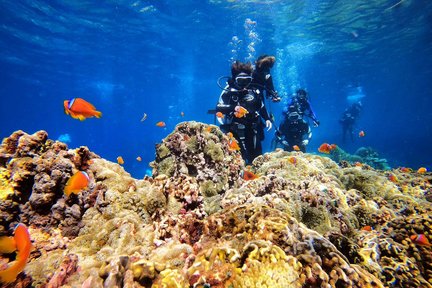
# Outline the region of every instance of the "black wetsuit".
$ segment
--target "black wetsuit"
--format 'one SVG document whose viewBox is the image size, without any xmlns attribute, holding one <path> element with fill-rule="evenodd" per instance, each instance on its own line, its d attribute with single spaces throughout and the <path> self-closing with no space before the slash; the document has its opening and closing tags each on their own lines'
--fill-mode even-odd
<svg viewBox="0 0 432 288">
<path fill-rule="evenodd" d="M 225 124 L 221 125 L 221 129 L 226 133 L 231 132 L 239 143 L 243 159 L 248 163 L 252 162 L 254 158 L 262 154 L 262 147 L 261 142 L 264 138 L 264 125 L 263 121 L 270 120 L 269 116 L 263 101 L 263 97 L 259 89 L 252 88 L 248 89 L 238 90 L 229 85 L 226 90 L 221 95 L 218 103 L 216 109 L 217 112 L 222 112 L 225 116 Z M 248 110 L 248 113 L 243 118 L 237 118 L 234 114 L 236 106 L 241 106 Z"/>
<path fill-rule="evenodd" d="M 340 120 L 338 121 L 341 123 L 342 127 L 342 133 L 343 141 L 345 144 L 346 138 L 346 134 L 349 134 L 350 136 L 351 141 L 354 142 L 354 126 L 356 121 L 360 114 L 361 109 L 360 105 L 355 103 L 345 110 Z"/>
</svg>

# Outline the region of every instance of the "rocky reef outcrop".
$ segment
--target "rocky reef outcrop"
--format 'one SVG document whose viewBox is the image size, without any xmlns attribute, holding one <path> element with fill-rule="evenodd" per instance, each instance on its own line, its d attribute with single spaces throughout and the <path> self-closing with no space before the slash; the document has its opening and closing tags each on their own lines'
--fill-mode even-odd
<svg viewBox="0 0 432 288">
<path fill-rule="evenodd" d="M 76 287 L 432 287 L 431 247 L 414 242 L 410 236 L 424 234 L 428 239 L 432 237 L 431 175 L 398 169 L 376 170 L 368 165 L 339 165 L 327 157 L 279 150 L 258 157 L 246 168 L 239 152 L 230 149 L 227 137 L 215 126 L 194 122 L 183 122 L 157 146 L 152 178 L 134 179 L 119 165 L 100 158 L 85 147 L 70 150 L 64 143 L 49 140 L 46 132 L 40 131 L 32 135 L 19 131 L 4 139 L 0 149 L 0 234 L 11 235 L 14 224 L 23 223 L 28 226 L 34 247 L 27 265 L 15 282 L 5 286 Z M 77 171 L 85 171 L 90 177 L 90 187 L 68 197 L 63 192 L 66 181 Z M 242 174 L 246 169 L 259 177 L 250 181 L 243 179 Z M 4 267 L 9 255 L 1 255 L 0 268 Z"/>
</svg>

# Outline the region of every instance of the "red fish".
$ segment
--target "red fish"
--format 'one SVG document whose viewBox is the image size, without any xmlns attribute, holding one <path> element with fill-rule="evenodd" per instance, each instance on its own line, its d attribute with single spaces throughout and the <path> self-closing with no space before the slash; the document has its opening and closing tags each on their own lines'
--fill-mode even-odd
<svg viewBox="0 0 432 288">
<path fill-rule="evenodd" d="M 425 235 L 423 234 L 418 234 L 410 236 L 410 238 L 414 243 L 422 246 L 426 246 L 430 247 L 431 245 L 429 241 Z"/>
<path fill-rule="evenodd" d="M 300 149 L 298 145 L 294 145 L 293 148 L 294 151 L 300 151 Z"/>
<path fill-rule="evenodd" d="M 294 156 L 290 157 L 289 156 L 288 160 L 290 163 L 295 165 L 297 162 L 297 161 L 296 157 L 292 157 Z"/>
<path fill-rule="evenodd" d="M 221 112 L 217 112 L 216 115 L 217 118 L 223 119 L 224 118 L 224 114 Z"/>
<path fill-rule="evenodd" d="M 258 178 L 258 176 L 252 172 L 245 170 L 244 169 L 243 175 L 243 179 L 246 180 L 253 180 Z"/>
<path fill-rule="evenodd" d="M 323 153 L 328 154 L 337 147 L 336 144 L 331 144 L 331 145 L 327 143 L 323 143 L 318 149 L 319 152 Z"/>
<path fill-rule="evenodd" d="M 239 151 L 240 149 L 240 145 L 239 147 L 238 143 L 236 139 L 230 139 L 228 144 L 229 146 L 228 145 L 229 150 L 234 151 Z"/>
<path fill-rule="evenodd" d="M 394 183 L 398 182 L 398 178 L 393 174 L 389 174 L 388 177 L 389 180 Z"/>
<path fill-rule="evenodd" d="M 373 228 L 369 225 L 367 225 L 361 228 L 362 231 L 369 231 L 369 232 L 373 230 Z"/>
<path fill-rule="evenodd" d="M 166 123 L 164 121 L 160 121 L 156 123 L 156 126 L 161 127 L 166 127 Z"/>
<path fill-rule="evenodd" d="M 98 118 L 101 118 L 102 114 L 102 113 L 98 111 L 97 112 L 95 107 L 90 103 L 81 98 L 72 98 L 72 99 L 64 101 L 64 108 L 65 114 L 69 115 L 73 118 L 75 119 L 79 119 L 81 121 L 86 120 L 84 119 L 94 117 Z"/>
<path fill-rule="evenodd" d="M 122 156 L 118 156 L 117 158 L 117 162 L 119 165 L 123 165 L 124 164 L 124 160 Z"/>
<path fill-rule="evenodd" d="M 365 135 L 365 133 L 362 129 L 359 133 L 359 137 L 364 137 Z"/>
<path fill-rule="evenodd" d="M 31 247 L 32 247 L 29 233 L 25 225 L 20 223 L 15 228 L 14 233 L 14 237 L 0 237 L 0 253 L 12 253 L 13 251 L 17 251 L 16 258 L 13 262 L 9 264 L 5 270 L 0 271 L 0 282 L 7 283 L 11 283 L 15 281 L 18 274 L 23 271 L 26 264 L 30 255 Z"/>
<path fill-rule="evenodd" d="M 73 175 L 67 182 L 65 187 L 64 190 L 65 195 L 68 196 L 72 193 L 77 194 L 87 187 L 88 187 L 89 181 L 89 177 L 87 173 L 83 171 L 79 171 Z"/>
</svg>

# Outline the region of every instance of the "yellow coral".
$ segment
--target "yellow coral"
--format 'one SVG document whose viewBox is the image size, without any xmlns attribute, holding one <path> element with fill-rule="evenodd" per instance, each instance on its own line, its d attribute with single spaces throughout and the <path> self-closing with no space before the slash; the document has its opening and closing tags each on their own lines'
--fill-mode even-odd
<svg viewBox="0 0 432 288">
<path fill-rule="evenodd" d="M 4 200 L 7 199 L 8 195 L 10 195 L 14 193 L 13 189 L 10 184 L 10 173 L 7 169 L 3 168 L 0 168 L 0 200 Z"/>
</svg>

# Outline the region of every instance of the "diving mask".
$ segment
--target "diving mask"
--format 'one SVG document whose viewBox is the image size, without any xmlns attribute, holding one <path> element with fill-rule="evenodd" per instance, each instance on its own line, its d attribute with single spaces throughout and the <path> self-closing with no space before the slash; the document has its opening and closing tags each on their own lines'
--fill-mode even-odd
<svg viewBox="0 0 432 288">
<path fill-rule="evenodd" d="M 252 81 L 252 77 L 249 75 L 245 73 L 240 73 L 235 79 L 236 84 L 241 88 L 245 88 L 250 85 L 250 84 Z"/>
</svg>

